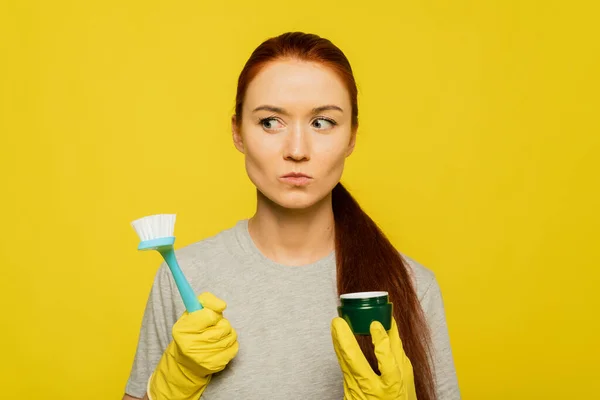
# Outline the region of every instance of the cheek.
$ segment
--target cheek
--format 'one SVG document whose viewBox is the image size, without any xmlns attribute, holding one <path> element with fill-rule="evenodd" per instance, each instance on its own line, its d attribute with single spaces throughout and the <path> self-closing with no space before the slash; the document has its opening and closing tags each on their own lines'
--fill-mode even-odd
<svg viewBox="0 0 600 400">
<path fill-rule="evenodd" d="M 274 141 L 264 137 L 259 140 L 254 140 L 250 133 L 245 140 L 245 161 L 247 172 L 251 179 L 256 182 L 262 180 L 261 176 L 269 175 L 271 170 L 275 168 L 279 155 L 278 148 Z"/>
<path fill-rule="evenodd" d="M 329 143 L 324 143 L 320 146 L 318 146 L 318 150 L 315 154 L 315 161 L 317 161 L 318 168 L 322 171 L 329 171 L 333 172 L 344 168 L 347 150 L 347 143 L 337 140 L 336 140 Z"/>
</svg>

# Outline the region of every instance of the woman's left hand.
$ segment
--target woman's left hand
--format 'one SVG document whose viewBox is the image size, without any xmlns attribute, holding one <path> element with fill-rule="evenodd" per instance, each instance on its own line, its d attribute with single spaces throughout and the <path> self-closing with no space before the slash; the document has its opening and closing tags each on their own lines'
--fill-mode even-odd
<svg viewBox="0 0 600 400">
<path fill-rule="evenodd" d="M 370 330 L 381 375 L 377 375 L 370 366 L 348 324 L 344 319 L 337 317 L 332 321 L 331 330 L 334 347 L 344 378 L 344 400 L 417 400 L 412 365 L 404 351 L 395 320 L 392 320 L 392 325 L 388 334 L 380 322 L 374 321 L 371 325 Z"/>
</svg>

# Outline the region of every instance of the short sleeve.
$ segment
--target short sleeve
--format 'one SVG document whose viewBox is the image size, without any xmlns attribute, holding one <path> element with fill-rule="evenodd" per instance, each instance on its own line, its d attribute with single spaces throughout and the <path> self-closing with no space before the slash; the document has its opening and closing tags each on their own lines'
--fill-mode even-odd
<svg viewBox="0 0 600 400">
<path fill-rule="evenodd" d="M 460 395 L 452 352 L 449 337 L 442 295 L 439 285 L 434 275 L 431 273 L 428 285 L 421 299 L 421 304 L 431 331 L 432 345 L 432 354 L 434 369 L 437 396 L 438 400 L 460 400 Z"/>
<path fill-rule="evenodd" d="M 177 320 L 175 306 L 173 302 L 173 285 L 167 268 L 164 263 L 159 269 L 155 277 L 145 309 L 132 368 L 125 389 L 125 393 L 134 397 L 143 397 L 147 388 L 147 382 L 172 338 L 172 327 Z"/>
</svg>

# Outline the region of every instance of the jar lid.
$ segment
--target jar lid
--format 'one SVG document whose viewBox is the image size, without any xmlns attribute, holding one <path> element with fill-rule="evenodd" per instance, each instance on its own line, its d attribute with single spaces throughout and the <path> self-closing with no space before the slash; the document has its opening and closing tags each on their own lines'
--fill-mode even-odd
<svg viewBox="0 0 600 400">
<path fill-rule="evenodd" d="M 379 297 L 388 296 L 388 292 L 384 291 L 371 291 L 367 292 L 357 292 L 344 294 L 340 295 L 340 299 L 363 299 Z"/>
</svg>

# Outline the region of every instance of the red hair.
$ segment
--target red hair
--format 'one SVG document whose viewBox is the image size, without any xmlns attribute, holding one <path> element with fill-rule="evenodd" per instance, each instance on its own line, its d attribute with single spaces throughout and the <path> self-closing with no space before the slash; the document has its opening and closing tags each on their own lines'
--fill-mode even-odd
<svg viewBox="0 0 600 400">
<path fill-rule="evenodd" d="M 363 210 L 342 184 L 338 183 L 332 191 L 332 202 L 335 224 L 335 237 L 338 293 L 370 291 L 387 291 L 391 300 L 394 304 L 394 315 L 405 351 L 413 366 L 417 398 L 421 400 L 436 400 L 430 352 L 430 336 L 427 324 L 409 273 L 409 267 L 398 252 L 375 223 Z M 350 97 L 352 108 L 352 125 L 355 130 L 358 126 L 357 87 L 350 64 L 343 52 L 328 40 L 313 34 L 298 32 L 289 32 L 265 41 L 255 49 L 246 63 L 238 79 L 235 111 L 237 124 L 241 124 L 243 102 L 248 85 L 258 73 L 267 63 L 283 59 L 295 59 L 324 65 L 335 71 L 345 84 Z M 369 336 L 357 336 L 360 347 L 374 370 L 379 372 L 372 344 Z"/>
</svg>

